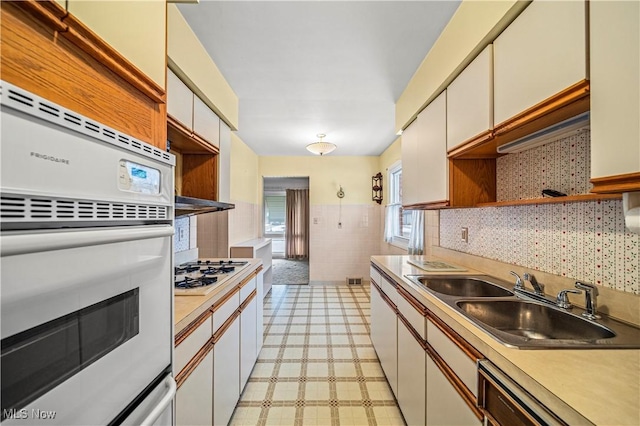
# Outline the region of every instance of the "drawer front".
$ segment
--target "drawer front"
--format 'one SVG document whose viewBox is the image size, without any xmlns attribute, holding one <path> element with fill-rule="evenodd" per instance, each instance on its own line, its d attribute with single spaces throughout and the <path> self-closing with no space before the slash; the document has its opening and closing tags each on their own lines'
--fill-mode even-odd
<svg viewBox="0 0 640 426">
<path fill-rule="evenodd" d="M 468 356 L 453 342 L 429 319 L 427 322 L 427 339 L 429 343 L 433 348 L 446 362 L 470 391 L 477 397 L 478 383 L 476 362 Z"/>
<path fill-rule="evenodd" d="M 212 323 L 210 319 L 207 319 L 201 324 L 175 348 L 174 357 L 174 371 L 176 375 L 182 370 L 193 357 L 209 340 L 212 335 Z"/>
<path fill-rule="evenodd" d="M 370 268 L 370 276 L 372 281 L 374 281 L 379 287 L 381 284 L 381 276 L 379 272 L 372 266 Z"/>
<path fill-rule="evenodd" d="M 212 327 L 214 334 L 222 325 L 238 308 L 240 304 L 240 292 L 235 289 L 233 295 L 226 300 L 221 306 L 214 308 L 212 323 L 213 325 Z"/>
<path fill-rule="evenodd" d="M 426 318 L 419 312 L 401 295 L 397 299 L 397 307 L 400 313 L 411 325 L 418 333 L 423 339 L 427 340 L 426 325 Z"/>
<path fill-rule="evenodd" d="M 256 279 L 254 275 L 253 277 L 240 288 L 240 303 L 242 303 L 256 288 Z"/>
<path fill-rule="evenodd" d="M 380 287 L 393 303 L 393 304 L 397 306 L 399 297 L 398 293 L 394 284 L 387 280 L 385 277 L 381 276 L 379 285 Z"/>
</svg>

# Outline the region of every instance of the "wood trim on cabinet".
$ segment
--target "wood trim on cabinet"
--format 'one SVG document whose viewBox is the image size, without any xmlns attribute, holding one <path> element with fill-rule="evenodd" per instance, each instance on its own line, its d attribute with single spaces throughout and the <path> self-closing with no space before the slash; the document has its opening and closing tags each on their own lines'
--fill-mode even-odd
<svg viewBox="0 0 640 426">
<path fill-rule="evenodd" d="M 407 319 L 399 312 L 398 312 L 397 316 L 398 318 L 404 325 L 417 342 L 419 343 L 423 350 L 427 351 L 427 343 L 413 327 Z"/>
<path fill-rule="evenodd" d="M 373 263 L 371 263 L 371 265 L 382 277 L 388 281 L 390 285 L 397 288 L 398 285 L 394 279 L 385 271 L 380 267 L 377 265 Z"/>
<path fill-rule="evenodd" d="M 25 1 L 0 1 L 2 29 L 1 45 L 2 55 L 1 79 L 126 134 L 164 150 L 166 146 L 166 115 L 164 90 L 156 85 L 150 90 L 140 90 L 140 78 L 125 65 L 126 59 L 104 43 L 92 46 L 98 49 L 108 50 L 88 52 L 86 32 L 78 25 L 77 19 L 68 14 L 61 6 L 51 0 L 41 2 Z"/>
<path fill-rule="evenodd" d="M 237 293 L 241 290 L 237 284 L 233 287 L 223 296 L 221 298 L 214 302 L 210 309 L 212 313 L 216 311 L 227 301 Z"/>
<path fill-rule="evenodd" d="M 495 126 L 494 129 L 494 135 L 498 137 L 551 114 L 584 98 L 588 98 L 590 90 L 590 85 L 588 80 L 582 80 L 537 104 Z M 541 129 L 561 120 L 550 119 L 548 124 L 539 128 Z M 572 113 L 576 115 L 583 111 Z M 587 103 L 587 109 L 588 111 L 588 101 Z"/>
<path fill-rule="evenodd" d="M 531 199 L 515 200 L 495 202 L 477 204 L 476 207 L 495 207 L 512 206 L 525 205 L 546 204 L 569 203 L 604 200 L 619 199 L 623 196 L 619 194 L 580 194 L 561 197 L 552 197 Z"/>
<path fill-rule="evenodd" d="M 211 338 L 191 359 L 187 364 L 180 372 L 176 374 L 176 379 L 175 377 L 178 389 L 186 380 L 213 348 L 213 338 Z"/>
<path fill-rule="evenodd" d="M 238 288 L 242 288 L 243 287 L 253 279 L 256 277 L 259 271 L 260 270 L 257 270 L 253 272 L 248 276 L 246 277 L 238 284 Z"/>
<path fill-rule="evenodd" d="M 436 351 L 427 343 L 426 353 L 431 358 L 439 369 L 458 393 L 473 412 L 476 417 L 480 420 L 483 420 L 484 416 L 483 411 L 478 406 L 476 397 L 458 377 L 448 364 L 444 361 Z"/>
<path fill-rule="evenodd" d="M 241 312 L 245 310 L 246 308 L 256 296 L 257 294 L 257 289 L 254 289 L 247 298 L 243 301 L 238 309 L 240 313 Z"/>
<path fill-rule="evenodd" d="M 22 1 L 14 1 L 13 4 L 22 9 L 27 13 L 38 18 L 39 22 L 50 26 L 55 31 L 62 32 L 67 31 L 68 25 L 61 21 L 69 14 L 61 5 L 53 1 L 46 1 L 24 0 Z"/>
<path fill-rule="evenodd" d="M 629 192 L 636 191 L 640 191 L 640 172 L 630 173 L 604 177 L 594 178 L 590 180 L 593 185 L 591 192 L 600 194 Z"/>
<path fill-rule="evenodd" d="M 197 135 L 182 123 L 170 115 L 167 114 L 167 136 L 171 143 L 171 149 L 176 150 L 183 154 L 211 154 L 216 155 L 219 153 L 219 149 L 206 141 L 206 140 Z"/>
<path fill-rule="evenodd" d="M 214 332 L 212 339 L 213 344 L 215 345 L 238 317 L 239 317 L 240 313 L 239 309 L 235 310 L 229 317 L 219 328 L 219 329 Z"/>
<path fill-rule="evenodd" d="M 421 303 L 411 294 L 404 288 L 400 284 L 396 288 L 401 297 L 402 297 L 417 311 L 424 317 L 428 317 L 427 316 L 428 309 Z"/>
<path fill-rule="evenodd" d="M 490 141 L 494 137 L 493 130 L 488 130 L 475 136 L 455 147 L 449 150 L 447 154 L 449 158 L 455 158 L 468 152 L 480 147 Z M 495 157 L 497 153 L 494 149 L 493 152 L 488 154 L 490 156 Z"/>
<path fill-rule="evenodd" d="M 381 297 L 397 315 L 398 311 L 397 307 L 393 302 L 379 286 L 372 281 L 373 285 L 379 293 Z"/>
<path fill-rule="evenodd" d="M 63 23 L 68 25 L 68 31 L 61 33 L 85 52 L 125 80 L 149 98 L 157 103 L 166 103 L 166 97 L 165 90 L 152 79 L 145 74 L 86 26 L 72 14 L 67 13 L 62 20 Z"/>
<path fill-rule="evenodd" d="M 410 210 L 432 210 L 446 208 L 450 206 L 449 200 L 440 200 L 426 203 L 419 203 L 403 205 L 403 209 Z"/>
<path fill-rule="evenodd" d="M 427 318 L 442 332 L 466 354 L 469 358 L 475 362 L 481 359 L 485 359 L 483 355 L 466 341 L 462 337 L 439 318 L 430 311 L 428 311 Z"/>
<path fill-rule="evenodd" d="M 177 347 L 181 343 L 195 331 L 198 327 L 211 318 L 213 312 L 209 309 L 208 309 L 195 319 L 178 333 L 174 337 L 174 346 Z"/>
</svg>

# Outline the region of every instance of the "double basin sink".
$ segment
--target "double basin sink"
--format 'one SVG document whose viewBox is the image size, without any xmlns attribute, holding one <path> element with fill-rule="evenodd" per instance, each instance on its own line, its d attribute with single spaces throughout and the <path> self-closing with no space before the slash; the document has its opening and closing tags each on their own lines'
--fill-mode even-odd
<svg viewBox="0 0 640 426">
<path fill-rule="evenodd" d="M 590 320 L 581 316 L 583 310 L 576 308 L 567 310 L 548 304 L 525 300 L 518 297 L 508 288 L 508 283 L 484 276 L 441 276 L 407 275 L 408 279 L 462 314 L 503 344 L 510 347 L 547 349 L 551 348 L 570 349 L 640 348 L 640 329 L 604 316 L 596 321 Z"/>
</svg>

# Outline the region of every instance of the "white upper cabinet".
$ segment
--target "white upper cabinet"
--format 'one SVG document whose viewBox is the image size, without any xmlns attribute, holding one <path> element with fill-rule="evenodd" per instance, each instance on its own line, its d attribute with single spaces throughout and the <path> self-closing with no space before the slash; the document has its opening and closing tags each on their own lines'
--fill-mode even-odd
<svg viewBox="0 0 640 426">
<path fill-rule="evenodd" d="M 534 0 L 494 42 L 494 123 L 497 125 L 534 106 L 544 100 L 587 78 L 586 35 L 586 4 L 582 1 L 550 1 Z"/>
<path fill-rule="evenodd" d="M 167 71 L 167 114 L 177 120 L 189 130 L 193 130 L 193 108 L 194 96 L 190 89 L 169 69 Z"/>
<path fill-rule="evenodd" d="M 413 123 L 405 129 L 402 135 L 402 165 L 403 205 L 428 204 L 439 203 L 448 200 L 448 167 L 446 133 L 446 90 L 436 98 L 421 112 Z"/>
<path fill-rule="evenodd" d="M 418 168 L 417 148 L 418 126 L 416 120 L 407 127 L 402 133 L 401 146 L 402 172 L 402 203 L 405 205 L 410 205 L 418 202 L 418 189 L 420 174 Z"/>
<path fill-rule="evenodd" d="M 424 203 L 437 203 L 449 200 L 448 182 L 449 183 L 446 134 L 446 90 L 430 103 L 419 115 L 417 120 L 418 132 L 417 154 L 419 179 L 417 187 L 419 202 Z"/>
<path fill-rule="evenodd" d="M 493 45 L 488 45 L 456 78 L 447 88 L 447 150 L 452 149 L 473 138 L 489 131 L 493 126 Z"/>
<path fill-rule="evenodd" d="M 220 120 L 216 114 L 198 97 L 194 95 L 193 98 L 193 131 L 214 146 L 219 148 L 220 142 Z"/>
<path fill-rule="evenodd" d="M 640 127 L 638 123 L 640 111 L 640 5 L 637 1 L 591 1 L 589 5 L 590 9 L 590 55 L 591 121 L 591 177 L 598 178 L 640 172 Z"/>
</svg>

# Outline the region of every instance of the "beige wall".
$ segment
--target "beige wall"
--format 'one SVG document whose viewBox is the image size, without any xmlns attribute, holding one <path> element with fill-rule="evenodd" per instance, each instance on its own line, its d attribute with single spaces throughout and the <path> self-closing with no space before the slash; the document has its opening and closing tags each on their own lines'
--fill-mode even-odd
<svg viewBox="0 0 640 426">
<path fill-rule="evenodd" d="M 222 119 L 235 131 L 238 127 L 238 101 L 237 97 L 184 18 L 175 4 L 168 4 L 167 9 L 168 40 L 167 47 L 168 65 L 190 88 L 198 96 Z M 197 7 L 196 4 L 189 7 Z"/>
<path fill-rule="evenodd" d="M 261 198 L 260 194 L 262 180 L 259 174 L 259 157 L 233 132 L 231 137 L 230 194 L 232 200 L 250 203 L 257 204 Z"/>
<path fill-rule="evenodd" d="M 126 1 L 70 0 L 66 3 L 68 11 L 75 16 L 159 85 L 165 89 L 166 51 L 166 0 Z M 65 6 L 64 1 L 57 1 L 61 6 Z"/>
<path fill-rule="evenodd" d="M 367 156 L 328 156 L 324 157 L 314 156 L 304 156 L 298 157 L 287 156 L 283 157 L 260 157 L 259 176 L 264 177 L 309 177 L 310 205 L 335 205 L 340 204 L 340 200 L 336 195 L 341 184 L 345 194 L 342 200 L 342 205 L 355 204 L 378 204 L 372 201 L 372 176 L 381 170 L 379 164 L 379 157 Z"/>
<path fill-rule="evenodd" d="M 480 0 L 464 0 L 433 46 L 412 78 L 396 104 L 396 130 L 403 128 L 463 70 L 483 48 L 492 41 L 530 2 L 514 0 L 488 1 Z"/>
</svg>

